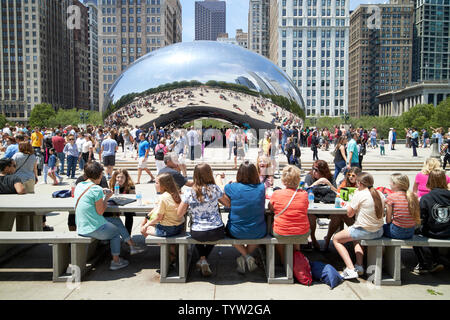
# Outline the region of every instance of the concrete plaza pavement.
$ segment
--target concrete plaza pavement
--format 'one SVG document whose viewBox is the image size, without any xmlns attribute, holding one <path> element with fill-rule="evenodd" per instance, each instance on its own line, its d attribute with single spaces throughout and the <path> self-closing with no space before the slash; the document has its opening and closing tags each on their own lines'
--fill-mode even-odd
<svg viewBox="0 0 450 320">
<path fill-rule="evenodd" d="M 122 252 L 123 257 L 131 262 L 127 268 L 116 271 L 109 271 L 109 251 L 85 277 L 79 287 L 62 283 L 52 283 L 52 248 L 48 245 L 35 245 L 10 259 L 0 264 L 0 299 L 5 300 L 26 299 L 71 300 L 126 299 L 139 300 L 172 299 L 217 300 L 227 299 L 232 300 L 282 300 L 286 299 L 301 300 L 364 300 L 368 299 L 391 300 L 399 299 L 414 300 L 450 300 L 450 266 L 440 273 L 418 276 L 411 273 L 417 262 L 412 249 L 402 248 L 402 286 L 394 287 L 375 287 L 365 277 L 350 281 L 346 281 L 331 291 L 327 285 L 315 282 L 309 288 L 297 283 L 290 285 L 267 284 L 264 271 L 260 268 L 243 276 L 236 272 L 237 251 L 231 246 L 216 246 L 209 259 L 213 275 L 209 278 L 203 278 L 195 268 L 196 255 L 194 255 L 186 283 L 180 284 L 159 284 L 159 248 L 155 246 L 148 246 L 146 252 L 130 257 L 124 245 Z M 304 252 L 311 261 L 319 260 L 333 265 L 338 271 L 343 271 L 344 265 L 331 243 L 329 252 Z M 67 231 L 67 212 L 57 212 L 47 217 L 47 224 L 53 226 L 56 231 Z M 72 180 L 66 180 L 59 186 L 40 184 L 36 186 L 36 193 L 42 196 L 42 202 L 55 191 L 61 189 L 68 189 Z M 151 201 L 155 195 L 154 184 L 139 184 L 136 191 L 143 191 L 144 201 Z M 374 171 L 375 185 L 388 186 L 390 171 Z M 411 149 L 400 149 L 385 157 L 391 161 L 402 161 L 412 153 Z M 326 226 L 316 229 L 316 235 L 322 245 L 327 230 Z M 139 225 L 143 218 L 134 217 L 133 235 L 139 234 Z M 419 157 L 417 161 L 421 162 L 428 156 L 430 149 L 419 149 Z M 306 161 L 313 155 L 309 149 L 303 148 L 302 160 Z M 375 150 L 369 150 L 366 158 L 380 161 Z M 235 171 L 226 171 L 226 180 L 235 179 Z M 412 181 L 417 172 L 405 171 Z M 142 181 L 148 181 L 148 176 L 144 173 Z M 136 170 L 131 175 L 136 181 Z M 280 179 L 275 179 L 276 185 L 280 185 Z M 192 177 L 192 172 L 188 170 L 188 176 Z M 226 224 L 226 214 L 223 220 Z"/>
</svg>

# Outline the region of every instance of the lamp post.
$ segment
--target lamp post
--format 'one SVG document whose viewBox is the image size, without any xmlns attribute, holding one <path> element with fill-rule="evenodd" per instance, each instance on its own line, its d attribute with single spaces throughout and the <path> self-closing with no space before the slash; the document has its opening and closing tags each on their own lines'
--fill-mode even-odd
<svg viewBox="0 0 450 320">
<path fill-rule="evenodd" d="M 348 112 L 344 112 L 341 116 L 341 117 L 343 120 L 346 125 L 348 120 L 349 120 L 349 116 Z"/>
<path fill-rule="evenodd" d="M 85 124 L 87 122 L 89 115 L 89 113 L 87 112 L 80 112 L 80 119 L 83 124 Z"/>
</svg>

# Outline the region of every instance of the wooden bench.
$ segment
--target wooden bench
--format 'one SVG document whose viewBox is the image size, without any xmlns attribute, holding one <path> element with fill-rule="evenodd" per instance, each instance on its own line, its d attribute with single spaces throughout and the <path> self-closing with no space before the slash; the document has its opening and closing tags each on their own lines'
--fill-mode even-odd
<svg viewBox="0 0 450 320">
<path fill-rule="evenodd" d="M 188 233 L 172 237 L 164 237 L 148 236 L 145 241 L 146 244 L 160 244 L 161 248 L 160 261 L 160 283 L 185 283 L 187 277 L 189 265 L 187 256 L 188 246 L 198 244 L 228 245 L 239 244 L 257 244 L 266 246 L 266 257 L 265 266 L 268 283 L 284 284 L 287 283 L 294 283 L 293 274 L 293 244 L 307 244 L 307 239 L 304 243 L 299 243 L 295 241 L 277 239 L 269 235 L 260 239 L 243 239 L 225 238 L 217 241 L 207 242 L 200 242 L 190 237 Z M 279 278 L 275 276 L 275 244 L 285 244 L 285 274 Z M 172 243 L 178 246 L 178 276 L 168 277 L 169 265 L 169 247 Z"/>
<path fill-rule="evenodd" d="M 96 239 L 78 236 L 76 232 L 0 232 L 0 244 L 52 244 L 53 262 L 53 282 L 65 282 L 69 279 L 72 279 L 72 274 L 68 275 L 64 275 L 69 265 L 69 260 L 71 265 L 79 268 L 80 272 L 80 279 L 89 269 L 86 264 L 89 254 L 90 245 L 96 243 Z"/>
<path fill-rule="evenodd" d="M 372 240 L 361 240 L 361 245 L 368 247 L 367 254 L 368 275 L 371 276 L 375 285 L 401 285 L 401 247 L 406 246 L 411 247 L 415 246 L 419 247 L 450 247 L 450 240 L 433 239 L 418 235 L 414 235 L 412 239 L 406 240 L 402 240 L 386 238 L 385 237 Z M 384 278 L 382 277 L 383 267 L 383 254 L 385 261 L 385 267 L 389 277 Z M 385 252 L 383 253 L 383 247 Z"/>
</svg>

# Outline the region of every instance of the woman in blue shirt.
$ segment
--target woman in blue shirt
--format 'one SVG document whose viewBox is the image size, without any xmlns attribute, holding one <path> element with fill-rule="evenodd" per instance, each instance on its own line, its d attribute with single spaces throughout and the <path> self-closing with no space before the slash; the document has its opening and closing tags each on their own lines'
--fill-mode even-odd
<svg viewBox="0 0 450 320">
<path fill-rule="evenodd" d="M 110 240 L 111 253 L 113 258 L 110 265 L 110 270 L 117 270 L 128 266 L 128 261 L 119 257 L 121 245 L 121 232 L 118 227 L 104 218 L 103 215 L 108 206 L 107 202 L 113 194 L 111 190 L 102 188 L 98 185 L 103 177 L 103 168 L 101 164 L 97 162 L 89 162 L 84 168 L 84 174 L 87 180 L 78 184 L 74 193 L 74 197 L 76 199 L 75 213 L 75 217 L 78 234 L 84 237 L 91 237 L 100 240 Z M 143 252 L 143 247 L 136 250 L 132 247 L 134 243 L 133 244 L 130 238 L 123 240 L 130 244 L 130 251 Z"/>
<path fill-rule="evenodd" d="M 231 207 L 226 230 L 229 236 L 238 239 L 257 239 L 265 237 L 267 230 L 264 213 L 265 209 L 265 188 L 263 183 L 260 183 L 257 169 L 255 165 L 247 162 L 240 165 L 237 174 L 237 182 L 228 184 L 224 186 L 225 197 L 226 206 Z M 259 245 L 233 245 L 242 255 L 236 259 L 238 267 L 237 271 L 244 274 L 246 263 L 249 271 L 254 271 L 257 267 L 255 259 L 250 255 Z M 219 186 L 223 185 L 219 176 L 217 177 Z"/>
</svg>

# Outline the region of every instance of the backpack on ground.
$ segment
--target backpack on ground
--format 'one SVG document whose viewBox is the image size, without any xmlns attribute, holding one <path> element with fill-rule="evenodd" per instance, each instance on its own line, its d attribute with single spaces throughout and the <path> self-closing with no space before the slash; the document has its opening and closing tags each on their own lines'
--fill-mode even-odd
<svg viewBox="0 0 450 320">
<path fill-rule="evenodd" d="M 294 252 L 293 263 L 293 272 L 294 276 L 300 284 L 307 285 L 307 286 L 311 285 L 313 281 L 312 278 L 311 268 L 308 260 L 300 251 L 296 251 Z"/>
</svg>

